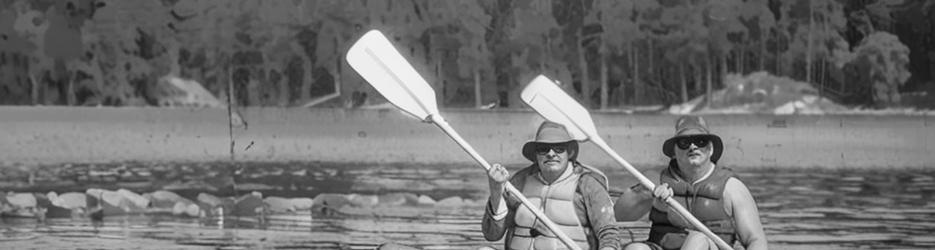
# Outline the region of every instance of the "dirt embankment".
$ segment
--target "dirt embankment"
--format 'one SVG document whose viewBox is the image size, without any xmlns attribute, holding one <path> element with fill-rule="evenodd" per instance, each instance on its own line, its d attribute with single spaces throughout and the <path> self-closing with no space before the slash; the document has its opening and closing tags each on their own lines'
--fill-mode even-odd
<svg viewBox="0 0 935 250">
<path fill-rule="evenodd" d="M 249 108 L 240 113 L 246 123 L 235 126 L 231 137 L 226 109 L 213 108 L 197 109 L 46 107 L 0 107 L 0 162 L 28 164 L 139 161 L 170 161 L 197 162 L 227 160 L 231 159 L 231 138 L 234 159 L 248 161 L 400 162 L 433 163 L 472 163 L 472 159 L 436 127 L 410 118 L 395 110 L 293 109 L 269 108 Z M 935 121 L 927 115 L 807 115 L 786 116 L 767 115 L 706 115 L 712 130 L 724 139 L 725 151 L 721 164 L 734 167 L 909 168 L 929 167 L 935 135 Z M 443 114 L 450 124 L 490 162 L 523 163 L 519 152 L 521 145 L 531 138 L 541 118 L 531 111 L 444 110 Z M 666 161 L 660 150 L 662 142 L 672 134 L 674 115 L 635 115 L 595 112 L 593 116 L 599 132 L 620 155 L 636 166 L 658 165 Z M 581 158 L 594 165 L 615 165 L 612 159 L 591 144 L 583 143 Z"/>
</svg>

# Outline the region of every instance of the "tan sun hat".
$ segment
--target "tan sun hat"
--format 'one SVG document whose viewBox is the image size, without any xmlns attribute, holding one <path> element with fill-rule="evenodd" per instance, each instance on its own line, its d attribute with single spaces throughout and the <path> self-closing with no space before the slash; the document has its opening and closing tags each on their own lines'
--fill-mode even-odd
<svg viewBox="0 0 935 250">
<path fill-rule="evenodd" d="M 524 144 L 522 151 L 523 156 L 531 161 L 536 162 L 536 146 L 539 144 L 552 144 L 569 143 L 569 151 L 574 151 L 569 153 L 569 160 L 575 160 L 578 150 L 578 142 L 574 140 L 563 125 L 545 120 L 539 127 L 536 134 L 535 139 Z"/>
</svg>

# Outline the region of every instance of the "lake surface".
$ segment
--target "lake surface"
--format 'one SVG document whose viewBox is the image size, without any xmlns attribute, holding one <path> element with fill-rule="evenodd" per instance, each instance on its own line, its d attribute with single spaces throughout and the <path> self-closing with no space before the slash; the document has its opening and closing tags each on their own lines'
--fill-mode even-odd
<svg viewBox="0 0 935 250">
<path fill-rule="evenodd" d="M 502 247 L 502 243 L 485 241 L 479 230 L 487 189 L 486 177 L 479 167 L 467 165 L 348 164 L 312 162 L 251 163 L 131 163 L 110 164 L 74 164 L 34 166 L 8 165 L 0 167 L 0 191 L 33 192 L 83 192 L 89 188 L 126 189 L 141 193 L 163 189 L 175 192 L 193 200 L 201 192 L 222 196 L 234 196 L 256 191 L 268 196 L 313 198 L 321 194 L 344 197 L 345 203 L 294 212 L 242 217 L 224 216 L 192 218 L 152 213 L 141 213 L 106 217 L 98 223 L 86 218 L 49 219 L 41 222 L 31 218 L 4 218 L 0 226 L 0 248 L 28 249 L 75 248 L 114 249 L 372 249 L 383 243 L 388 242 L 428 249 L 475 249 L 482 246 Z M 877 170 L 795 169 L 742 169 L 736 171 L 751 190 L 757 201 L 771 249 L 935 249 L 935 169 Z M 619 166 L 602 166 L 611 179 L 613 195 L 637 182 Z M 644 221 L 621 223 L 636 240 L 645 239 L 649 224 Z M 513 173 L 524 166 L 508 166 Z M 659 174 L 647 168 L 649 175 Z"/>
</svg>

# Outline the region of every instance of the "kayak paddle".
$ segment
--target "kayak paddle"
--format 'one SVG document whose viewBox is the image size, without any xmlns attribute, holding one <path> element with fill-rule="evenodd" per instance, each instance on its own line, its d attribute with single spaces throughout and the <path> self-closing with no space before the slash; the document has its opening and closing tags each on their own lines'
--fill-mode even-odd
<svg viewBox="0 0 935 250">
<path fill-rule="evenodd" d="M 546 119 L 565 126 L 576 140 L 590 140 L 625 168 L 629 172 L 637 178 L 642 185 L 650 190 L 654 190 L 656 185 L 609 147 L 599 135 L 588 111 L 547 77 L 539 75 L 521 91 L 521 99 Z M 668 205 L 674 209 L 700 231 L 711 239 L 722 249 L 733 249 L 730 245 L 711 231 L 680 204 L 670 197 L 664 200 Z"/>
<path fill-rule="evenodd" d="M 487 171 L 491 168 L 490 164 L 477 153 L 443 118 L 439 113 L 436 105 L 435 94 L 432 88 L 398 51 L 382 33 L 376 30 L 371 30 L 361 37 L 349 50 L 346 57 L 347 61 L 361 76 L 390 102 L 407 113 L 425 122 L 433 123 L 441 129 L 470 155 Z M 578 245 L 562 231 L 519 191 L 509 182 L 505 182 L 505 189 L 508 193 L 516 197 L 530 210 L 570 249 L 581 249 Z"/>
</svg>

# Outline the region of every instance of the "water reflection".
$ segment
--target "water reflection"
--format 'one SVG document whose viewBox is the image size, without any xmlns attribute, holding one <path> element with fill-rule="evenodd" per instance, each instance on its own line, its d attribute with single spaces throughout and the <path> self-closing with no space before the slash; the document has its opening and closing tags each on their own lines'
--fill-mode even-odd
<svg viewBox="0 0 935 250">
<path fill-rule="evenodd" d="M 63 247 L 116 249 L 134 246 L 147 246 L 153 249 L 170 248 L 240 248 L 263 249 L 304 248 L 371 249 L 386 241 L 428 249 L 500 247 L 500 243 L 484 241 L 479 223 L 487 193 L 484 174 L 474 166 L 448 165 L 287 163 L 244 163 L 233 165 L 217 163 L 183 164 L 129 163 L 128 164 L 43 166 L 36 172 L 48 174 L 22 179 L 23 174 L 7 170 L 0 187 L 3 191 L 32 192 L 82 192 L 88 188 L 126 188 L 140 193 L 163 189 L 172 190 L 191 200 L 201 191 L 221 196 L 233 196 L 259 190 L 265 196 L 314 197 L 324 193 L 341 195 L 352 194 L 352 202 L 292 212 L 270 213 L 258 216 L 207 216 L 192 218 L 150 213 L 109 216 L 97 224 L 86 218 L 37 220 L 30 218 L 4 218 L 0 228 L 3 244 L 17 248 L 62 248 L 49 242 L 68 238 L 70 244 Z M 772 249 L 935 249 L 935 202 L 931 201 L 935 185 L 935 171 L 922 169 L 902 170 L 855 170 L 766 169 L 737 171 L 758 201 L 761 215 Z M 605 168 L 616 191 L 636 183 L 635 179 L 619 168 Z M 648 222 L 640 221 L 620 224 L 627 229 L 627 238 L 644 239 L 648 231 Z M 107 172 L 120 173 L 108 178 Z M 523 166 L 510 166 L 513 171 Z"/>
</svg>

